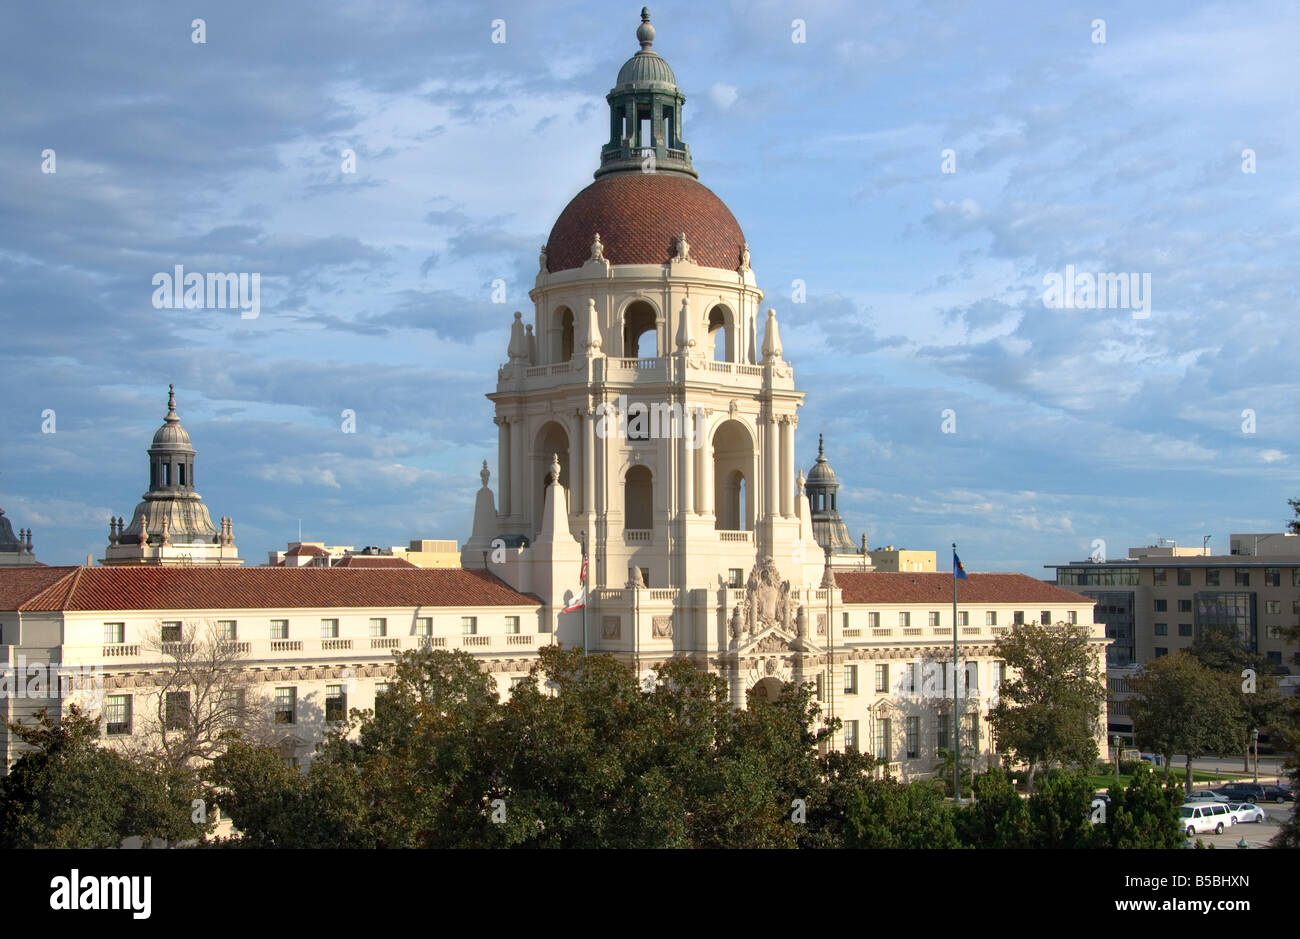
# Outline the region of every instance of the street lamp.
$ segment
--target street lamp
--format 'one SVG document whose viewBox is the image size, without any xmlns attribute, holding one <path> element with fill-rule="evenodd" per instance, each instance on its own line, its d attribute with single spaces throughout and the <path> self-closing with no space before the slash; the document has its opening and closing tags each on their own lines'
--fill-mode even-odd
<svg viewBox="0 0 1300 939">
<path fill-rule="evenodd" d="M 1121 738 L 1117 735 L 1113 735 L 1111 739 L 1112 744 L 1115 749 L 1115 774 L 1117 788 L 1119 784 L 1120 766 L 1120 752 Z"/>
<path fill-rule="evenodd" d="M 1257 728 L 1251 729 L 1251 740 L 1254 753 L 1254 783 L 1258 785 L 1258 748 L 1259 732 Z"/>
</svg>

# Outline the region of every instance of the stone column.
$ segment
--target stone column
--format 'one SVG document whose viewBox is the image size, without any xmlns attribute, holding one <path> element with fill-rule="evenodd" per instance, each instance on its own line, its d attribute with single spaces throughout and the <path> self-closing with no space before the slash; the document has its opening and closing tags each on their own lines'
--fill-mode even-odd
<svg viewBox="0 0 1300 939">
<path fill-rule="evenodd" d="M 524 445 L 522 420 L 512 419 L 510 423 L 511 516 L 528 521 L 524 518 L 527 507 L 525 471 L 528 458 Z"/>
<path fill-rule="evenodd" d="M 778 428 L 775 416 L 770 410 L 766 423 L 765 463 L 766 467 L 764 491 L 764 514 L 770 516 L 779 514 L 778 489 L 779 481 L 780 447 Z"/>
<path fill-rule="evenodd" d="M 780 422 L 781 465 L 780 484 L 780 508 L 782 516 L 789 517 L 794 516 L 793 505 L 794 501 L 793 496 L 794 481 L 793 432 L 794 428 L 792 415 L 784 415 Z"/>
<path fill-rule="evenodd" d="M 582 511 L 589 514 L 594 512 L 595 501 L 594 496 L 595 469 L 594 448 L 595 444 L 594 411 L 589 407 L 580 412 L 580 418 L 582 430 L 582 463 L 583 467 L 582 492 Z"/>
<path fill-rule="evenodd" d="M 699 450 L 700 471 L 699 476 L 700 490 L 698 503 L 701 507 L 701 513 L 710 514 L 715 513 L 714 500 L 714 465 L 712 448 L 708 439 L 712 429 L 707 427 L 706 420 L 705 443 Z"/>
<path fill-rule="evenodd" d="M 692 472 L 695 456 L 688 441 L 685 424 L 691 420 L 689 408 L 684 402 L 682 408 L 682 424 L 679 447 L 680 457 L 680 511 L 684 513 L 695 513 L 693 476 Z"/>
<path fill-rule="evenodd" d="M 499 510 L 502 517 L 509 517 L 511 511 L 510 462 L 510 443 L 509 424 L 504 417 L 496 416 L 494 420 L 498 427 L 498 469 L 497 478 L 499 491 Z"/>
</svg>

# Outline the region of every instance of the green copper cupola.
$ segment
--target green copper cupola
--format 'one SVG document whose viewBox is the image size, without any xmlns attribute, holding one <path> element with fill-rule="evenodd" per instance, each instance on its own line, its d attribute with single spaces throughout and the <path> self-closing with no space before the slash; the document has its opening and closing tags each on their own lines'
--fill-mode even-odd
<svg viewBox="0 0 1300 939">
<path fill-rule="evenodd" d="M 698 174 L 691 165 L 690 150 L 681 137 L 681 113 L 685 97 L 677 85 L 674 74 L 667 62 L 652 49 L 655 34 L 648 8 L 642 8 L 640 25 L 635 33 L 642 49 L 626 62 L 619 71 L 615 86 L 606 97 L 610 107 L 610 140 L 602 147 L 600 168 L 593 174 L 597 177 L 616 172 L 674 172 L 697 178 Z"/>
</svg>

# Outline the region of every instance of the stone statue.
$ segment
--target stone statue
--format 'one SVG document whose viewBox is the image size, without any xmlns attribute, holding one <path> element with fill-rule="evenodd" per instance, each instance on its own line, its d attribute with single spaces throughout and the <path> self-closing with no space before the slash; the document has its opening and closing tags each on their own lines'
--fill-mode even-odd
<svg viewBox="0 0 1300 939">
<path fill-rule="evenodd" d="M 736 604 L 733 608 L 729 624 L 729 630 L 731 638 L 735 640 L 740 638 L 742 630 L 742 619 L 741 604 Z"/>
<path fill-rule="evenodd" d="M 547 273 L 548 261 L 548 254 L 547 247 L 544 243 L 540 248 L 539 257 L 539 274 L 543 274 Z"/>
<path fill-rule="evenodd" d="M 596 233 L 591 247 L 591 252 L 590 261 L 602 261 L 606 260 L 603 251 L 603 245 L 599 233 Z"/>
<path fill-rule="evenodd" d="M 488 464 L 485 459 L 482 464 L 482 468 L 479 473 L 483 488 L 487 488 L 490 477 L 490 472 L 488 468 Z"/>
<path fill-rule="evenodd" d="M 750 270 L 750 253 L 747 242 L 744 242 L 742 249 L 739 270 L 742 273 L 746 272 Z"/>
<path fill-rule="evenodd" d="M 685 233 L 681 231 L 676 242 L 676 254 L 675 256 L 677 260 L 686 261 L 691 260 L 690 255 L 690 245 L 686 239 Z"/>
<path fill-rule="evenodd" d="M 747 584 L 744 615 L 746 624 L 746 633 L 752 635 L 772 626 L 780 627 L 788 632 L 791 628 L 795 610 L 789 580 L 781 581 L 775 563 L 770 556 L 765 556 L 753 567 Z"/>
</svg>

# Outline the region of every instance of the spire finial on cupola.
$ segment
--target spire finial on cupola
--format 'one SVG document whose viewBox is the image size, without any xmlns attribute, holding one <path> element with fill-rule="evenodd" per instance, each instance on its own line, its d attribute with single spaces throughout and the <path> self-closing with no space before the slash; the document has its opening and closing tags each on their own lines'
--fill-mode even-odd
<svg viewBox="0 0 1300 939">
<path fill-rule="evenodd" d="M 819 432 L 819 444 L 818 459 L 824 462 L 824 435 Z"/>
<path fill-rule="evenodd" d="M 175 409 L 175 405 L 174 384 L 169 384 L 168 405 L 168 412 L 165 418 L 165 422 L 174 423 L 179 422 L 179 418 Z"/>
<path fill-rule="evenodd" d="M 643 51 L 647 51 L 651 49 L 655 35 L 655 30 L 650 21 L 650 13 L 647 7 L 643 7 L 641 13 L 641 22 L 636 31 L 636 37 Z"/>
</svg>

